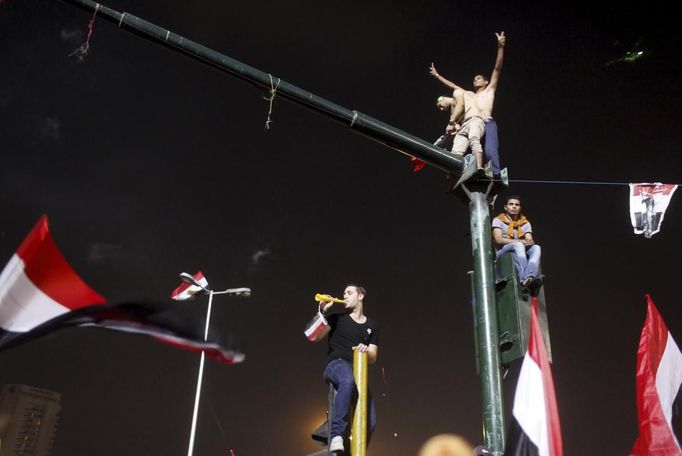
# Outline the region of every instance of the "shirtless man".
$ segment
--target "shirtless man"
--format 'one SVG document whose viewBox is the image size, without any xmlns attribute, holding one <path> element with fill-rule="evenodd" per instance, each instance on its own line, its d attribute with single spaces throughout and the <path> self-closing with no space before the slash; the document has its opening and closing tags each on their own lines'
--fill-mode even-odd
<svg viewBox="0 0 682 456">
<path fill-rule="evenodd" d="M 455 89 L 453 96 L 455 100 L 455 115 L 462 110 L 463 120 L 461 126 L 456 133 L 453 142 L 452 151 L 455 155 L 464 156 L 469 148 L 475 156 L 478 170 L 483 170 L 483 151 L 481 141 L 485 131 L 485 125 L 477 104 L 477 101 L 473 92 L 460 89 Z"/>
<path fill-rule="evenodd" d="M 459 157 L 463 157 L 466 153 L 469 146 L 475 155 L 478 169 L 483 169 L 483 152 L 480 140 L 484 133 L 484 124 L 473 92 L 458 88 L 454 90 L 452 97 L 440 96 L 437 100 L 437 108 L 443 111 L 450 110 L 450 119 L 446 128 L 446 134 L 450 135 L 455 134 L 451 149 L 453 153 Z"/>
<path fill-rule="evenodd" d="M 483 119 L 485 130 L 485 151 L 487 158 L 491 163 L 494 175 L 499 175 L 500 170 L 499 155 L 499 143 L 498 139 L 497 126 L 492 116 L 495 94 L 498 83 L 503 61 L 504 48 L 506 43 L 506 38 L 503 31 L 496 34 L 498 44 L 496 60 L 490 79 L 480 74 L 475 76 L 473 82 L 474 91 L 464 91 L 473 96 L 476 105 L 479 112 L 477 115 Z M 454 90 L 453 97 L 458 90 L 464 90 L 464 89 L 440 75 L 432 63 L 430 69 L 430 74 L 435 77 L 444 84 Z"/>
<path fill-rule="evenodd" d="M 455 93 L 458 91 L 454 91 L 452 97 L 442 96 L 438 97 L 436 105 L 439 110 L 444 111 L 450 110 L 450 118 L 447 126 L 445 130 L 446 134 L 454 135 L 455 133 L 461 126 L 458 122 L 461 118 L 464 111 L 463 103 L 461 98 L 455 98 Z"/>
</svg>

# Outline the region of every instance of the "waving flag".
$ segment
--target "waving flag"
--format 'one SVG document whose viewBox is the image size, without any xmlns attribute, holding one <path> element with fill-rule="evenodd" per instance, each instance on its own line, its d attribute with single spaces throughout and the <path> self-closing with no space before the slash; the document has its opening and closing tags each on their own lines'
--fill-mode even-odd
<svg viewBox="0 0 682 456">
<path fill-rule="evenodd" d="M 642 331 L 638 350 L 636 382 L 637 388 L 637 401 L 639 428 L 639 437 L 631 452 L 631 456 L 681 456 L 680 439 L 682 435 L 682 418 L 680 411 L 682 404 L 682 396 L 680 389 L 682 382 L 682 355 L 650 296 L 646 294 L 647 302 L 647 315 Z"/>
<path fill-rule="evenodd" d="M 316 341 L 321 337 L 326 334 L 330 327 L 327 321 L 321 312 L 322 311 L 318 311 L 314 318 L 309 322 L 304 331 L 305 336 L 311 341 Z"/>
<path fill-rule="evenodd" d="M 205 288 L 208 288 L 208 283 L 201 271 L 198 271 L 192 276 L 203 288 L 196 285 L 185 283 L 184 282 L 174 290 L 171 294 L 171 298 L 178 301 L 190 299 L 191 298 L 198 293 L 203 292 Z"/>
<path fill-rule="evenodd" d="M 54 242 L 49 232 L 47 217 L 43 216 L 20 246 L 0 275 L 0 347 L 14 339 L 55 318 L 84 307 L 104 303 L 105 299 L 84 283 L 66 261 Z"/>
<path fill-rule="evenodd" d="M 678 186 L 673 184 L 649 183 L 641 183 L 639 184 L 630 184 L 630 209 L 631 221 L 635 234 L 644 234 L 647 239 L 660 231 L 666 209 L 674 192 Z"/>
<path fill-rule="evenodd" d="M 512 414 L 512 422 L 505 450 L 505 456 L 563 456 L 563 450 L 559 416 L 551 370 L 537 315 L 537 298 L 533 297 L 532 302 L 528 348 L 523 361 L 517 384 Z"/>
<path fill-rule="evenodd" d="M 0 351 L 37 338 L 56 330 L 68 327 L 98 327 L 133 333 L 149 335 L 162 342 L 192 351 L 205 351 L 206 355 L 224 363 L 230 364 L 242 361 L 245 355 L 212 341 L 204 341 L 202 328 L 198 325 L 196 329 L 170 309 L 155 309 L 151 306 L 138 303 L 105 303 L 105 299 L 89 287 L 68 264 L 49 233 L 47 217 L 43 215 L 0 274 Z"/>
</svg>

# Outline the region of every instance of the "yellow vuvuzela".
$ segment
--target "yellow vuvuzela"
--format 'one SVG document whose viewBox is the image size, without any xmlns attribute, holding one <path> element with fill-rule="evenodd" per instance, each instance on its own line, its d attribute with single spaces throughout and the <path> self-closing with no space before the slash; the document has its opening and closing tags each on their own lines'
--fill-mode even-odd
<svg viewBox="0 0 682 456">
<path fill-rule="evenodd" d="M 331 295 L 326 294 L 316 293 L 314 299 L 319 302 L 331 302 L 345 304 L 347 303 L 344 300 L 332 297 Z"/>
</svg>

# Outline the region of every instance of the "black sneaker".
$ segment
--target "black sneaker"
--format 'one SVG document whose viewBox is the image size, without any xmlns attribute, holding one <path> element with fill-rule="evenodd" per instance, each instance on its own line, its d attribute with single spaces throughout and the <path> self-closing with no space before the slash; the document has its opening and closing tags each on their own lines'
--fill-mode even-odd
<svg viewBox="0 0 682 456">
<path fill-rule="evenodd" d="M 542 285 L 545 277 L 544 275 L 540 274 L 540 275 L 536 277 L 532 280 L 530 285 L 538 287 Z"/>
<path fill-rule="evenodd" d="M 535 279 L 533 276 L 529 276 L 522 281 L 521 284 L 524 288 L 528 288 Z"/>
<path fill-rule="evenodd" d="M 541 274 L 533 279 L 528 286 L 528 288 L 532 296 L 537 296 L 543 284 L 544 277 L 545 276 Z"/>
</svg>

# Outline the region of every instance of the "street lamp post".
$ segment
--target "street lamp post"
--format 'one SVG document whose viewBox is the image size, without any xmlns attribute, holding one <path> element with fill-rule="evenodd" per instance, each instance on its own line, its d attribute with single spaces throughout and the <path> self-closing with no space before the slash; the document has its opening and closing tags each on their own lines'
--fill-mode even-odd
<svg viewBox="0 0 682 456">
<path fill-rule="evenodd" d="M 207 341 L 211 315 L 213 295 L 224 294 L 246 297 L 250 296 L 251 292 L 250 288 L 233 288 L 220 291 L 215 291 L 204 286 L 200 283 L 190 274 L 184 272 L 180 273 L 181 280 L 185 283 L 199 287 L 209 294 L 204 335 L 204 341 Z M 205 359 L 205 353 L 202 349 L 198 376 L 193 413 L 188 451 L 188 456 L 192 456 L 193 452 L 197 419 L 200 399 L 203 375 L 203 371 Z"/>
</svg>

